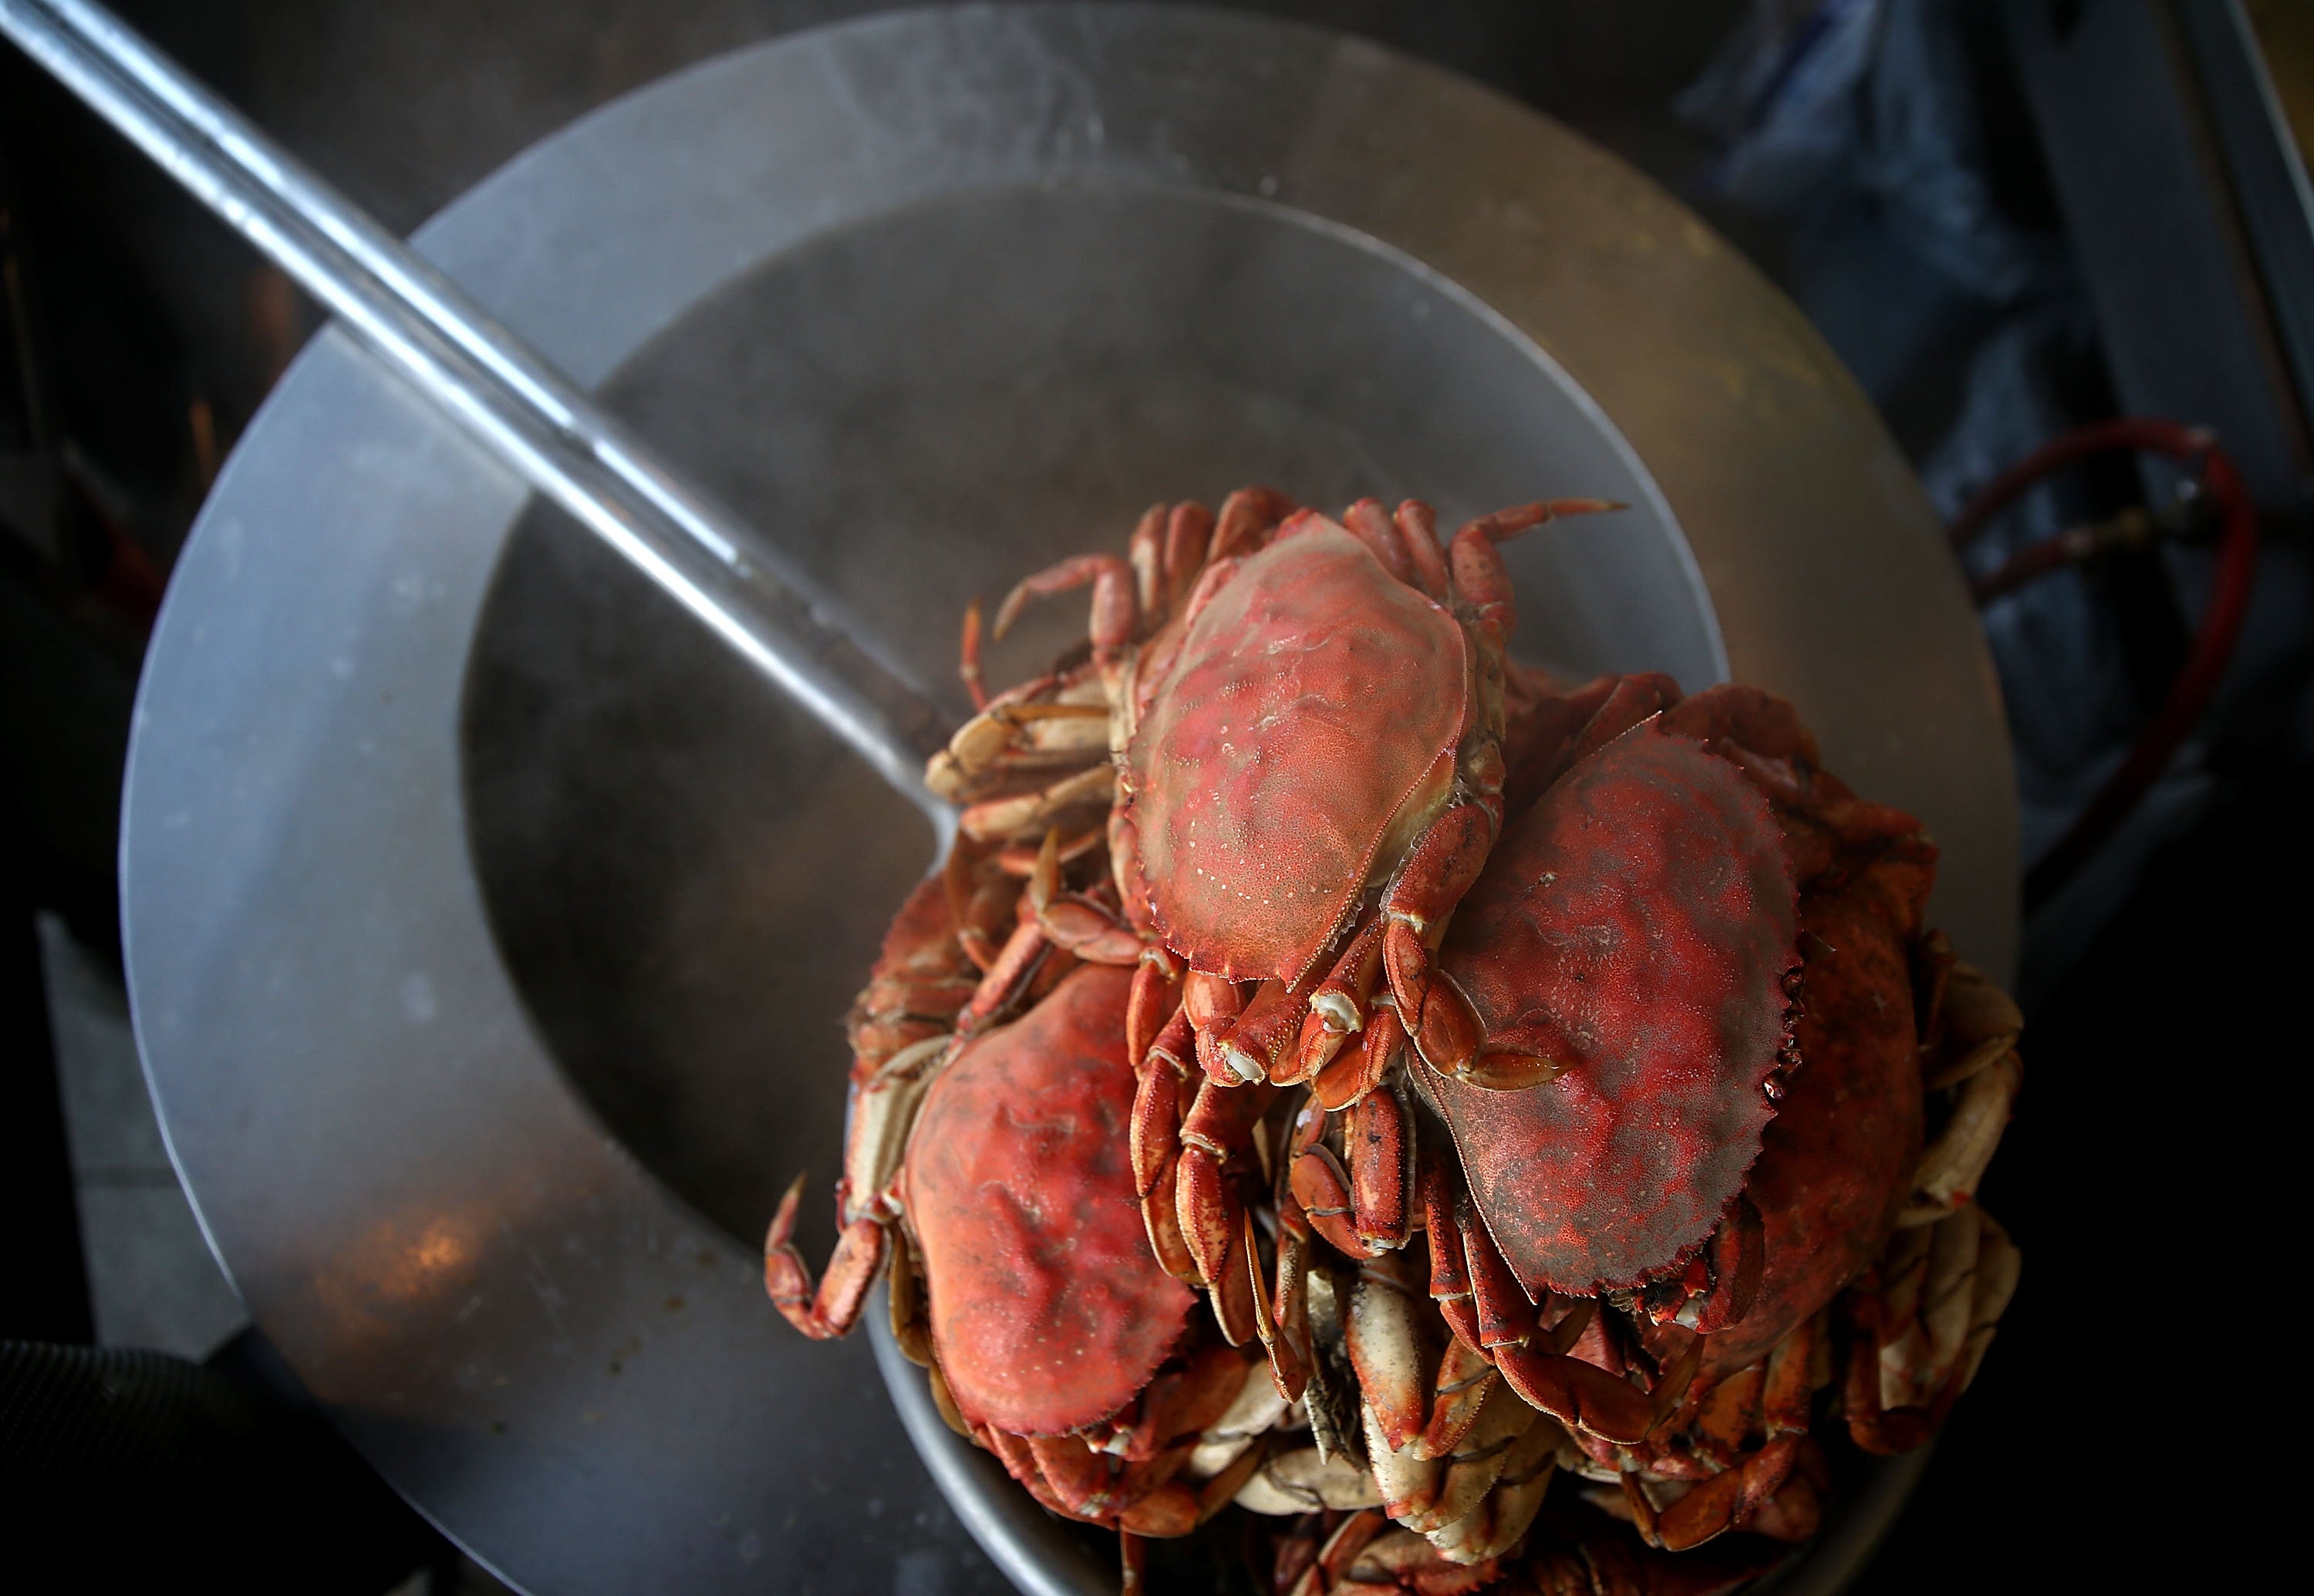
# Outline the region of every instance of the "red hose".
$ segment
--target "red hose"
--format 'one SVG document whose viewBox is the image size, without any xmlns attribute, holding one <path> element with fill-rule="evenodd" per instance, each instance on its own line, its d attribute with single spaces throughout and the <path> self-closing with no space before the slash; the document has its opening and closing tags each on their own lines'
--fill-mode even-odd
<svg viewBox="0 0 2314 1596">
<path fill-rule="evenodd" d="M 2150 789 L 2203 716 L 2232 656 L 2248 605 L 2258 550 L 2257 515 L 2232 463 L 2208 430 L 2156 419 L 2129 418 L 2093 424 L 2066 434 L 2033 452 L 1985 489 L 1953 523 L 1949 533 L 1956 549 L 1973 540 L 1998 512 L 2045 476 L 2090 456 L 2119 450 L 2144 450 L 2200 463 L 2204 487 L 2219 510 L 2220 531 L 2212 591 L 2183 664 L 2159 710 L 2145 726 L 2124 761 L 2066 831 L 2026 873 L 2025 899 L 2028 913 L 2047 901 L 2112 834 Z"/>
</svg>

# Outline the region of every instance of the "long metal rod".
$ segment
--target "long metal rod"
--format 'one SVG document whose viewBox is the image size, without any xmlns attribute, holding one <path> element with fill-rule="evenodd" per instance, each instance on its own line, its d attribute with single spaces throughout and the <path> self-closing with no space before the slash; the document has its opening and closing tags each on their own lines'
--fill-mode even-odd
<svg viewBox="0 0 2314 1596">
<path fill-rule="evenodd" d="M 722 638 L 925 812 L 944 839 L 951 811 L 922 785 L 923 760 L 940 742 L 943 717 L 914 678 L 826 593 L 711 497 L 688 483 L 450 280 L 103 8 L 86 0 L 0 0 L 0 30 L 283 269 L 449 415 Z"/>
</svg>

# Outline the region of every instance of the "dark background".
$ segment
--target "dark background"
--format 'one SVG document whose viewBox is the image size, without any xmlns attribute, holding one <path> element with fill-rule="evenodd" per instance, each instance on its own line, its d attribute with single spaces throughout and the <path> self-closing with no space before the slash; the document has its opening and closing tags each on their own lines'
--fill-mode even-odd
<svg viewBox="0 0 2314 1596">
<path fill-rule="evenodd" d="M 2283 1010 L 2310 883 L 2303 403 L 2288 371 L 2286 291 L 2260 251 L 2259 190 L 2230 165 L 2206 60 L 2172 8 L 2139 0 L 2047 4 L 1441 4 L 1299 3 L 1253 7 L 1352 30 L 1467 73 L 1570 123 L 1683 197 L 1795 296 L 1856 371 L 1948 515 L 1995 471 L 2062 428 L 2172 393 L 2149 348 L 2216 371 L 2244 326 L 2264 366 L 2219 387 L 2228 439 L 2272 429 L 2253 474 L 2270 547 L 2257 610 L 2214 713 L 2131 827 L 2027 926 L 2027 1088 L 1983 1197 L 2026 1248 L 2025 1281 L 1978 1384 L 1951 1421 L 1924 1487 L 1860 1586 L 1887 1592 L 2208 1574 L 2286 1486 L 2248 1446 L 2253 1412 L 2235 1393 L 2287 1385 L 2287 1340 L 2231 1306 L 2268 1291 L 2241 1263 L 2287 1099 L 2266 1106 L 2257 1089 L 2307 1050 Z M 218 463 L 318 318 L 291 286 L 9 49 L 0 46 L 0 190 L 9 269 L 0 459 L 46 462 L 47 476 L 0 502 L 0 1124 L 13 1243 L 0 1337 L 80 1345 L 95 1341 L 33 916 L 46 910 L 100 969 L 119 960 L 113 860 L 121 764 L 141 645 L 172 560 Z M 404 232 L 534 140 L 618 93 L 715 52 L 875 6 L 799 0 L 135 0 L 120 11 L 393 229 Z M 2063 828 L 2166 688 L 2196 617 L 2207 560 L 2190 546 L 2066 575 L 1986 613 L 2016 730 L 2028 855 Z M 208 1480 L 184 1558 L 225 1557 L 245 1585 L 329 1565 L 346 1589 L 380 1590 L 422 1560 L 441 1589 L 484 1585 L 296 1413 L 297 1393 L 246 1334 L 209 1358 L 224 1426 L 238 1471 Z M 2115 461 L 2037 498 L 1993 542 L 2006 547 L 2166 488 Z M 1680 97 L 1764 17 L 1788 24 L 1750 93 Z M 1761 153 L 1815 75 L 1827 75 L 1817 154 L 1772 170 Z M 2105 128 L 2156 137 L 2131 71 L 2152 72 L 2186 106 L 2179 165 Z M 2123 40 L 2068 81 L 2035 44 Z M 1865 13 L 1859 68 L 1841 81 L 1824 63 Z M 2124 267 L 2152 287 L 2116 291 Z"/>
</svg>

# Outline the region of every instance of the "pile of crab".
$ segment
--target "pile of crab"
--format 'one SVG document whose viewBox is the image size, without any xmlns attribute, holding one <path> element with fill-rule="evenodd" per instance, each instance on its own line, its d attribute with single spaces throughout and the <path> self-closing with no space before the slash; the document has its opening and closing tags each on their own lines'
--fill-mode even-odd
<svg viewBox="0 0 2314 1596">
<path fill-rule="evenodd" d="M 1084 554 L 1024 581 L 995 619 L 1000 637 L 1029 598 L 1091 586 L 1091 636 L 1045 676 L 985 698 L 976 609 L 965 621 L 964 674 L 981 709 L 927 772 L 961 810 L 956 847 L 901 910 L 852 1015 L 853 1092 L 835 1255 L 817 1285 L 791 1241 L 800 1180 L 770 1227 L 766 1279 L 775 1304 L 808 1335 L 843 1335 L 887 1274 L 892 1329 L 948 1418 L 1055 1513 L 1121 1530 L 1129 1587 L 1153 1538 L 1185 1536 L 1230 1504 L 1272 1516 L 1275 1590 L 1700 1592 L 1733 1588 L 1816 1532 L 1842 1457 L 1920 1446 L 1972 1380 L 2018 1277 L 2018 1249 L 1973 1200 L 2020 1083 L 2016 1008 L 1922 922 L 1937 854 L 1913 817 L 1859 798 L 1827 772 L 1790 704 L 1742 685 L 1684 695 L 1664 675 L 1608 677 L 1570 688 L 1506 659 L 1513 599 L 1498 542 L 1596 501 L 1542 503 L 1479 519 L 1442 542 L 1426 507 L 1360 501 L 1336 520 L 1250 489 L 1212 513 L 1193 503 L 1150 510 L 1122 555 Z"/>
</svg>

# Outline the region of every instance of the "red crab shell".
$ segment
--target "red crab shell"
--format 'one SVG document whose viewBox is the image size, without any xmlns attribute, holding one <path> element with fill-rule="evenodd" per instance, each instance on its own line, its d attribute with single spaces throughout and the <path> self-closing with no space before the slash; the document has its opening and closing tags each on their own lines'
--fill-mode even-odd
<svg viewBox="0 0 2314 1596">
<path fill-rule="evenodd" d="M 959 1411 L 969 1423 L 1024 1435 L 1059 1435 L 1114 1416 L 1144 1389 L 1180 1339 L 1196 1298 L 1150 1255 L 1127 1148 L 1135 1078 L 1125 1061 L 1125 1022 L 1130 969 L 1081 966 L 1018 1022 L 965 1044 L 927 1090 L 912 1132 L 901 1180 L 902 1198 L 924 1268 L 934 1353 Z"/>
<path fill-rule="evenodd" d="M 1506 1261 L 1526 1292 L 1580 1295 L 1638 1284 L 1678 1265 L 1706 1239 L 1743 1186 L 1774 1109 L 1765 1089 L 1788 1039 L 1786 976 L 1797 965 L 1796 886 L 1770 805 L 1733 763 L 1646 722 L 1583 761 L 1509 826 L 1446 936 L 1440 964 L 1470 999 L 1493 1042 L 1548 1027 L 1574 1044 L 1575 1064 L 1553 1081 L 1519 1092 L 1488 1091 L 1422 1068 L 1421 1080 L 1451 1130 L 1474 1198 Z"/>
<path fill-rule="evenodd" d="M 1367 887 L 1448 799 L 1474 707 L 1473 648 L 1461 623 L 1442 605 L 1391 575 L 1355 535 L 1320 525 L 1248 558 L 1190 625 L 1128 747 L 1128 816 L 1137 830 L 1138 883 L 1159 934 L 1196 967 L 1238 979 L 1301 980 L 1356 912 Z"/>
</svg>

